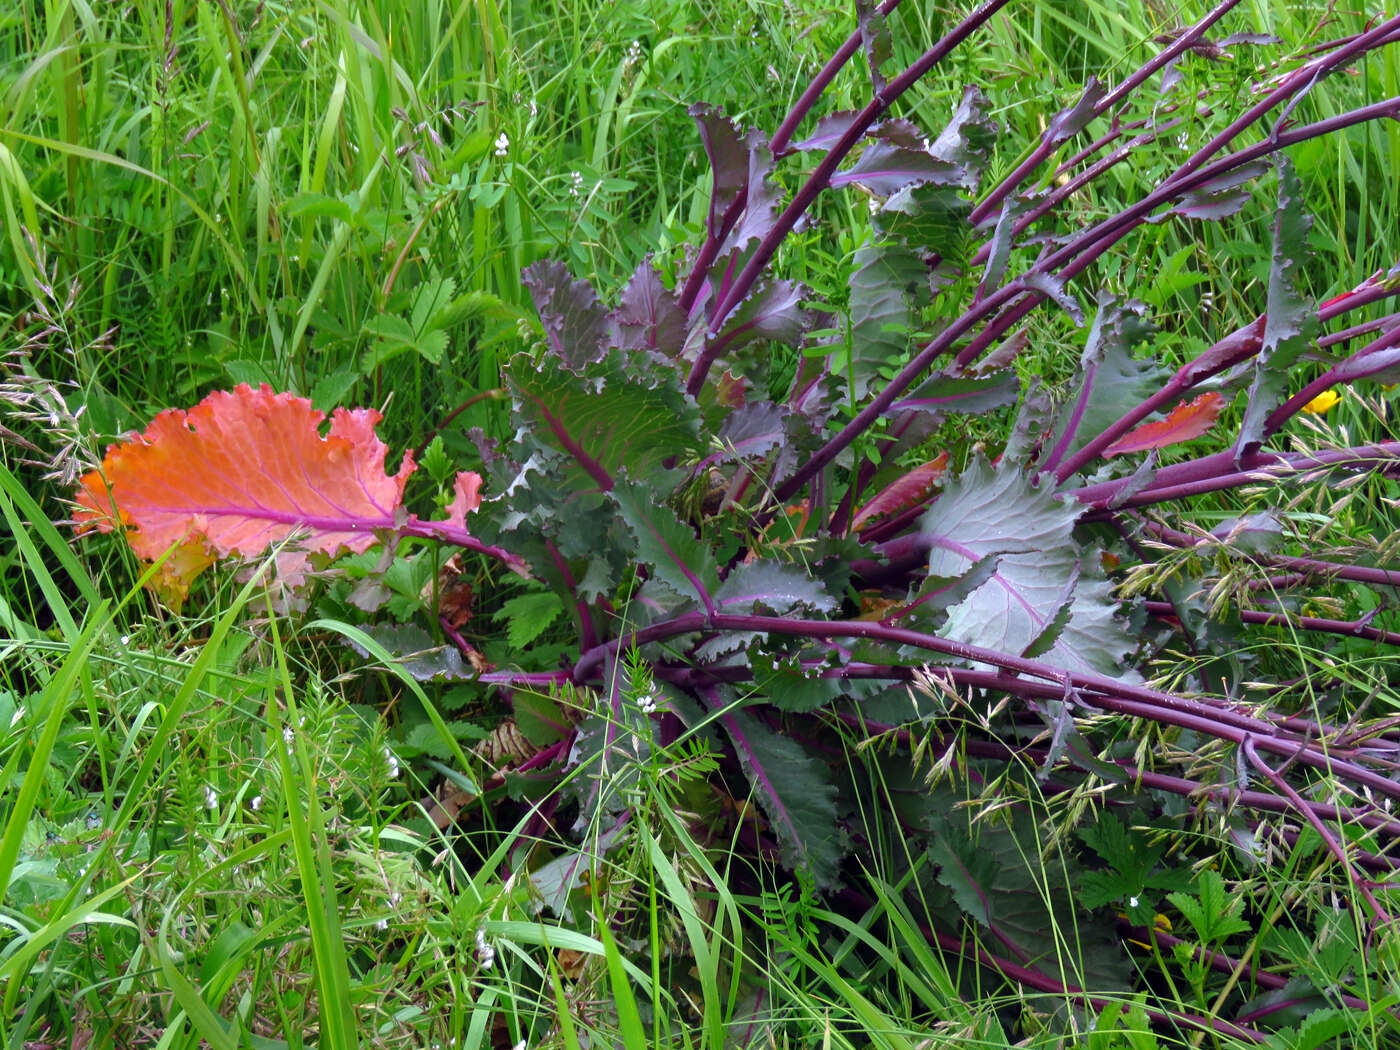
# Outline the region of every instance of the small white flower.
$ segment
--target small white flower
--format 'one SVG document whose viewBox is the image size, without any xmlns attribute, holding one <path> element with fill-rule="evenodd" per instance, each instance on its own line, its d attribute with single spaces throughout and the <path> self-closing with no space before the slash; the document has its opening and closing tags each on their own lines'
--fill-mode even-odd
<svg viewBox="0 0 1400 1050">
<path fill-rule="evenodd" d="M 119 638 L 120 644 L 124 647 L 129 646 L 130 642 L 130 636 L 124 634 Z"/>
<path fill-rule="evenodd" d="M 381 918 L 375 922 L 375 928 L 379 931 L 386 931 L 388 928 L 388 920 L 385 918 Z"/>
<path fill-rule="evenodd" d="M 580 197 L 582 191 L 584 180 L 582 173 L 578 171 L 572 171 L 569 175 L 569 195 L 576 200 Z"/>
<path fill-rule="evenodd" d="M 643 714 L 650 715 L 656 712 L 659 700 L 661 699 L 660 695 L 654 688 L 646 693 L 638 697 L 637 702 L 639 708 Z"/>
<path fill-rule="evenodd" d="M 476 933 L 476 952 L 479 963 L 483 969 L 490 970 L 494 965 L 496 953 L 494 948 L 487 941 L 483 930 L 478 929 Z"/>
<path fill-rule="evenodd" d="M 538 108 L 536 100 L 532 97 L 529 101 L 528 106 L 530 116 L 532 119 L 538 117 Z"/>
<path fill-rule="evenodd" d="M 1139 905 L 1139 898 L 1136 896 L 1132 896 L 1129 900 L 1129 908 L 1137 908 Z"/>
<path fill-rule="evenodd" d="M 390 748 L 386 747 L 383 750 L 383 756 L 385 760 L 388 779 L 396 779 L 400 773 L 400 765 L 396 757 Z"/>
<path fill-rule="evenodd" d="M 206 784 L 204 787 L 205 804 L 206 808 L 212 811 L 217 809 L 218 805 L 218 795 L 211 785 Z"/>
<path fill-rule="evenodd" d="M 261 793 L 253 797 L 250 801 L 249 806 L 252 811 L 256 812 L 260 810 L 262 803 L 262 798 Z"/>
<path fill-rule="evenodd" d="M 494 146 L 495 157 L 505 157 L 508 153 L 510 144 L 508 136 L 503 130 L 495 141 Z"/>
<path fill-rule="evenodd" d="M 283 739 L 289 756 L 293 754 L 294 731 L 290 725 L 284 725 L 282 733 Z"/>
</svg>

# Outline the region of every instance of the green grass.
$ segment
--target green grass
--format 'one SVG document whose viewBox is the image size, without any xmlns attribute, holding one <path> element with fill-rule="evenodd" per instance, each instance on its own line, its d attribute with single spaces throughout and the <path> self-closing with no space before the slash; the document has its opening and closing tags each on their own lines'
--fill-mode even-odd
<svg viewBox="0 0 1400 1050">
<path fill-rule="evenodd" d="M 1017 996 L 922 935 L 891 797 L 921 798 L 923 767 L 895 786 L 851 756 L 852 777 L 870 776 L 868 900 L 821 901 L 779 873 L 744 866 L 740 846 L 688 816 L 748 803 L 710 793 L 704 735 L 637 755 L 610 773 L 612 788 L 642 819 L 610 839 L 608 813 L 595 813 L 581 844 L 497 784 L 473 745 L 498 725 L 503 711 L 386 670 L 341 644 L 356 624 L 281 617 L 228 579 L 197 594 L 184 618 L 167 613 L 137 588 L 140 569 L 114 544 L 74 549 L 62 528 L 73 473 L 119 434 L 213 389 L 262 380 L 334 404 L 388 405 L 384 434 L 394 448 L 419 446 L 455 407 L 499 385 L 499 362 L 532 339 L 533 312 L 519 270 L 550 256 L 616 289 L 647 252 L 672 253 L 701 225 L 709 184 L 687 103 L 704 100 L 770 129 L 853 22 L 846 4 L 425 2 L 46 4 L 0 13 L 0 333 L 28 353 L 9 373 L 38 419 L 0 422 L 48 443 L 41 469 L 18 443 L 0 448 L 0 1039 L 13 1048 L 94 1038 L 96 1045 L 585 1047 L 820 1047 L 1057 1046 L 1079 1031 L 1093 1048 L 1188 1045 L 1149 1028 L 1144 1009 L 1217 1010 L 1225 978 L 1178 967 L 1178 983 L 1145 991 L 1084 1034 L 1085 1013 L 1049 996 Z M 1010 6 L 976 50 L 957 54 L 914 105 L 932 126 L 968 80 L 984 84 L 1003 126 L 992 170 L 1006 172 L 1083 76 L 1119 76 L 1175 18 L 1109 4 L 1044 1 Z M 1170 354 L 1185 354 L 1260 302 L 1266 201 L 1222 225 L 1162 224 L 1104 264 L 1109 284 L 1156 301 Z M 1317 214 L 1310 278 L 1319 294 L 1342 291 L 1398 256 L 1390 159 L 1400 155 L 1400 125 L 1372 124 L 1295 153 Z M 1253 948 L 1306 973 L 1310 950 L 1279 919 L 1347 884 L 1300 849 L 1281 866 L 1242 877 L 1267 921 Z M 1266 656 L 1301 666 L 1300 708 L 1318 703 L 1308 682 L 1336 675 L 1362 695 L 1389 677 L 1373 651 L 1346 650 L 1344 665 L 1287 637 Z M 1394 49 L 1310 93 L 1298 113 L 1312 120 L 1400 90 L 1400 61 Z M 1317 26 L 1319 12 L 1254 3 L 1231 28 L 1272 30 L 1298 47 L 1342 32 Z M 1391 530 L 1377 502 L 1315 495 L 1339 545 Z M 1023 802 L 1043 832 L 1038 867 L 1048 897 L 1071 820 L 1029 784 Z M 953 19 L 945 5 L 909 3 L 895 17 L 897 57 L 918 53 Z M 833 282 L 844 249 L 801 237 L 783 260 L 816 290 Z M 1160 159 L 1129 163 L 1076 207 L 1094 215 L 1160 176 Z M 488 398 L 467 409 L 443 438 L 463 463 L 476 454 L 465 427 L 501 434 L 506 415 Z M 594 907 L 549 910 L 543 868 L 564 856 Z M 1037 321 L 1036 371 L 1063 376 L 1072 358 L 1061 321 Z M 1177 869 L 1233 855 L 1225 824 L 1201 827 Z M 1385 404 L 1350 402 L 1325 422 L 1388 434 Z M 1355 1046 L 1397 1041 L 1393 1016 L 1345 1019 Z M 455 785 L 479 796 L 445 832 L 427 813 Z M 831 86 L 828 109 L 858 104 L 868 86 L 857 63 Z M 1092 952 L 1075 929 L 1053 929 L 1069 974 Z M 1384 957 L 1359 979 L 1392 996 L 1400 960 Z M 1223 109 L 1184 129 L 1194 143 L 1221 127 Z M 1200 310 L 1194 274 L 1214 288 L 1213 310 Z M 508 591 L 482 597 L 483 624 Z M 1231 66 L 1192 75 L 1227 80 Z"/>
</svg>

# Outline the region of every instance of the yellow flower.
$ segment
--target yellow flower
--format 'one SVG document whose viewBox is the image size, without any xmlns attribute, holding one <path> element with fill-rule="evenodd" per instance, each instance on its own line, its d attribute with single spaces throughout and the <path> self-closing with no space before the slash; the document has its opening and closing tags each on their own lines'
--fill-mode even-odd
<svg viewBox="0 0 1400 1050">
<path fill-rule="evenodd" d="M 1302 407 L 1302 411 L 1316 415 L 1322 415 L 1329 411 L 1342 400 L 1342 395 L 1334 389 L 1328 389 L 1317 395 Z"/>
</svg>

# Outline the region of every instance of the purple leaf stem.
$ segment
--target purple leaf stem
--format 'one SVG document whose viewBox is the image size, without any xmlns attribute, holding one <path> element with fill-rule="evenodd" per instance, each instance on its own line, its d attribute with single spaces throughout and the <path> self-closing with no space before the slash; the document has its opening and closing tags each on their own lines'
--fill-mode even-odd
<svg viewBox="0 0 1400 1050">
<path fill-rule="evenodd" d="M 1063 428 L 1063 433 L 1043 464 L 1038 469 L 1037 473 L 1053 470 L 1060 462 L 1073 443 L 1083 419 L 1093 392 L 1097 369 L 1097 364 L 1088 364 L 1079 382 L 1080 391 L 1070 416 Z"/>
<path fill-rule="evenodd" d="M 1280 133 L 1236 153 L 1225 157 L 1193 174 L 1183 176 L 1184 169 L 1133 205 L 1089 228 L 1060 249 L 1039 261 L 1020 281 L 1018 286 L 1025 291 L 1025 277 L 1038 274 L 1053 274 L 1058 281 L 1067 282 L 1086 269 L 1145 219 L 1158 206 L 1255 160 L 1302 141 L 1381 117 L 1400 118 L 1400 97 L 1393 98 L 1319 122 Z M 955 362 L 963 367 L 973 361 L 995 340 L 1045 299 L 1044 293 L 1032 291 L 1025 302 L 1018 304 L 992 324 L 957 355 Z M 1111 440 L 1101 438 L 1095 444 L 1094 455 Z M 1080 462 L 1086 450 L 1081 450 L 1070 462 Z"/>
<path fill-rule="evenodd" d="M 929 343 L 852 421 L 807 460 L 775 493 L 779 503 L 785 502 L 813 476 L 872 425 L 935 359 L 984 318 L 1007 306 L 953 361 L 963 368 L 1046 299 L 1045 293 L 1029 289 L 1020 278 L 1009 283 L 958 317 L 945 331 Z M 1138 224 L 1157 204 L 1235 167 L 1298 141 L 1381 116 L 1400 117 L 1399 97 L 1282 134 L 1273 141 L 1228 157 L 1175 186 L 1173 194 L 1149 193 L 1141 202 L 1092 228 L 1059 252 L 1035 265 L 1027 275 L 1056 273 L 1056 279 L 1067 280 L 1078 274 Z M 1063 481 L 1147 415 L 1170 405 L 1201 381 L 1258 352 L 1262 344 L 1263 318 L 1231 335 L 1182 368 L 1157 394 L 1143 402 L 1062 464 L 1055 475 Z M 1381 285 L 1378 274 L 1352 293 L 1362 298 L 1334 304 L 1341 313 L 1398 293 Z M 1335 316 L 1330 306 L 1319 311 L 1320 321 Z"/>
<path fill-rule="evenodd" d="M 1190 171 L 1190 160 L 1161 185 L 1127 208 L 1091 227 L 1037 264 L 1035 271 L 1055 274 L 1065 280 L 1082 271 L 1088 264 L 1143 221 L 1158 207 L 1237 169 L 1296 144 L 1375 119 L 1400 117 L 1400 95 L 1352 110 L 1324 120 L 1290 129 L 1223 157 L 1197 171 Z"/>
<path fill-rule="evenodd" d="M 1337 384 L 1355 380 L 1385 369 L 1396 367 L 1396 355 L 1383 353 L 1400 345 L 1400 325 L 1396 325 L 1306 385 L 1275 410 L 1266 418 L 1263 432 L 1266 437 L 1276 432 L 1287 420 L 1300 411 L 1317 395 Z M 1372 366 L 1373 372 L 1366 371 L 1365 360 L 1382 354 L 1387 362 Z"/>
<path fill-rule="evenodd" d="M 567 755 L 574 742 L 574 733 L 571 731 L 560 740 L 535 753 L 513 768 L 510 772 L 522 774 L 550 765 L 561 757 Z"/>
<path fill-rule="evenodd" d="M 1019 283 L 1013 282 L 995 291 L 972 308 L 955 318 L 947 328 L 921 350 L 880 393 L 873 398 L 843 429 L 807 459 L 775 492 L 776 504 L 785 504 L 809 480 L 840 454 L 852 441 L 868 432 L 873 424 L 929 366 L 981 320 L 1013 300 L 1025 290 Z"/>
<path fill-rule="evenodd" d="M 1183 121 L 1179 118 L 1141 133 L 1078 174 L 1070 178 L 1047 194 L 1043 200 L 1017 219 L 1012 226 L 1012 236 L 1013 240 L 1070 197 L 1140 149 L 1180 125 Z M 971 267 L 985 264 L 990 247 L 988 243 L 982 247 L 972 259 Z"/>
<path fill-rule="evenodd" d="M 489 685 L 532 687 L 548 687 L 552 685 L 562 685 L 572 680 L 569 672 L 565 670 L 544 672 L 530 672 L 511 670 L 485 672 L 474 680 Z"/>
<path fill-rule="evenodd" d="M 1208 950 L 1199 945 L 1191 945 L 1191 957 L 1205 962 L 1216 971 L 1231 974 L 1240 972 L 1248 975 L 1248 982 L 1273 990 L 1285 987 L 1289 980 L 1282 976 L 1252 965 L 1245 960 L 1237 960 L 1222 953 Z M 1129 921 L 1120 919 L 1117 926 L 1125 938 L 1143 942 L 1154 940 L 1160 945 L 1169 949 L 1166 954 L 1168 958 L 1172 957 L 1176 946 L 1189 943 L 1162 930 L 1133 925 Z M 1335 999 L 1350 1009 L 1361 1011 L 1369 1011 L 1372 1005 L 1357 996 L 1338 993 Z"/>
<path fill-rule="evenodd" d="M 1322 337 L 1318 340 L 1318 348 L 1325 349 L 1398 323 L 1400 323 L 1400 313 L 1393 313 L 1386 316 L 1366 321 L 1329 335 Z"/>
<path fill-rule="evenodd" d="M 546 548 L 570 595 L 574 601 L 576 614 L 578 619 L 581 644 L 586 648 L 590 648 L 598 643 L 590 608 L 588 602 L 577 594 L 576 582 L 568 566 L 552 540 L 546 540 Z"/>
<path fill-rule="evenodd" d="M 1298 573 L 1290 573 L 1270 577 L 1260 580 L 1251 581 L 1246 585 L 1252 590 L 1268 590 L 1274 592 L 1281 592 L 1300 585 L 1310 578 L 1304 574 Z"/>
<path fill-rule="evenodd" d="M 1160 69 L 1181 55 L 1199 40 L 1208 28 L 1238 4 L 1239 0 L 1225 0 L 1111 92 L 1094 104 L 1093 113 L 1097 117 L 1127 97 L 1142 83 Z M 984 200 L 973 210 L 969 221 L 975 226 L 992 216 L 1000 207 L 1003 200 L 1058 147 L 1053 126 L 1044 132 L 1041 142 L 1029 157 L 988 193 Z"/>
<path fill-rule="evenodd" d="M 919 669 L 906 666 L 854 662 L 835 667 L 827 666 L 824 660 L 799 660 L 804 677 L 832 680 L 872 680 L 911 681 Z M 653 669 L 655 677 L 681 687 L 696 688 L 703 684 L 726 683 L 751 680 L 754 676 L 752 669 L 746 665 L 729 664 L 697 667 L 676 667 L 658 666 Z"/>
<path fill-rule="evenodd" d="M 1045 293 L 1028 289 L 1021 278 L 1006 285 L 955 320 L 952 325 L 931 342 L 852 421 L 807 460 L 775 493 L 779 503 L 784 502 L 872 425 L 939 354 L 950 347 L 979 321 L 1022 296 L 955 357 L 956 364 L 965 367 L 1045 299 Z M 1032 268 L 1028 275 L 1054 273 L 1059 281 L 1075 277 L 1143 220 L 1159 204 L 1242 165 L 1293 144 L 1378 117 L 1400 117 L 1399 97 L 1283 133 L 1146 195 L 1141 202 L 1096 225 Z M 1263 331 L 1263 319 L 1233 335 L 1184 368 L 1162 390 L 1062 464 L 1056 476 L 1062 481 L 1151 412 L 1167 405 L 1201 380 L 1258 351 Z M 1371 280 L 1375 300 L 1396 294 L 1395 289 L 1386 289 Z M 1364 305 L 1364 301 L 1338 303 L 1347 310 Z M 1214 370 L 1198 375 L 1195 366 L 1205 364 Z M 1230 359 L 1216 368 L 1216 358 L 1226 356 Z"/>
<path fill-rule="evenodd" d="M 1285 75 L 1277 88 L 1235 120 L 1183 164 L 1167 181 L 1167 187 L 1194 170 L 1226 146 L 1246 128 L 1253 124 L 1282 102 L 1305 93 L 1328 74 L 1346 66 L 1363 53 L 1386 44 L 1391 33 L 1400 27 L 1400 17 L 1393 17 L 1370 30 L 1355 37 L 1338 49 L 1324 54 Z M 1276 128 L 1272 138 L 1279 139 Z"/>
<path fill-rule="evenodd" d="M 498 560 L 514 572 L 527 579 L 531 578 L 529 566 L 523 558 L 501 547 L 483 543 L 471 535 L 467 530 L 444 521 L 424 521 L 411 515 L 408 522 L 396 528 L 401 535 L 437 540 Z M 395 528 L 391 523 L 387 528 Z"/>
<path fill-rule="evenodd" d="M 738 275 L 713 308 L 710 319 L 711 330 L 717 330 L 727 316 L 748 294 L 777 250 L 815 199 L 827 186 L 829 179 L 872 125 L 882 117 L 892 104 L 949 53 L 986 22 L 1010 0 L 989 0 L 971 14 L 894 79 L 853 118 L 850 125 L 797 192 L 759 244 Z M 694 395 L 703 385 L 714 358 L 708 346 L 698 357 L 687 380 L 687 391 Z"/>
<path fill-rule="evenodd" d="M 1116 497 L 1131 481 L 1127 478 L 1085 486 L 1070 491 L 1082 502 L 1096 509 L 1143 506 L 1256 483 L 1270 483 L 1311 472 L 1345 468 L 1395 468 L 1400 457 L 1400 440 L 1314 453 L 1274 453 L 1258 451 L 1242 456 L 1237 469 L 1232 449 L 1157 470 L 1152 485 L 1120 501 Z"/>
<path fill-rule="evenodd" d="M 906 629 L 868 621 L 815 621 L 792 618 L 691 612 L 657 623 L 583 653 L 573 670 L 576 683 L 586 681 L 600 662 L 612 659 L 620 647 L 643 644 L 703 629 L 762 632 L 802 638 L 862 638 L 923 649 L 1055 683 L 1075 693 L 1080 701 L 1094 708 L 1181 727 L 1241 745 L 1247 737 L 1255 739 L 1259 747 L 1318 769 L 1355 780 L 1386 796 L 1400 799 L 1400 782 L 1379 774 L 1356 761 L 1339 759 L 1326 749 L 1287 738 L 1275 724 L 1220 704 L 1212 704 L 1116 680 L 1098 673 L 1066 671 L 1032 659 Z M 1021 682 L 1009 674 L 1000 689 L 1019 696 Z"/>
<path fill-rule="evenodd" d="M 1153 412 L 1164 411 L 1205 380 L 1257 353 L 1261 345 L 1264 319 L 1260 318 L 1249 326 L 1239 330 L 1214 345 L 1183 366 L 1161 390 L 1128 412 L 1061 465 L 1056 477 L 1062 480 L 1080 470 L 1111 444 Z M 1318 308 L 1318 322 L 1325 323 L 1353 310 L 1400 294 L 1400 289 L 1388 288 L 1381 273 L 1376 273 L 1344 296 L 1339 296 Z M 1362 325 L 1336 334 L 1336 339 L 1351 338 Z M 1162 485 L 1164 473 L 1176 467 L 1157 472 L 1156 483 Z"/>
<path fill-rule="evenodd" d="M 1400 587 L 1400 570 L 1388 570 L 1299 557 L 1265 554 L 1250 555 L 1257 562 L 1287 570 L 1305 572 L 1318 577 L 1343 579 L 1380 586 Z M 1183 549 L 1199 546 L 1206 542 L 1202 538 L 1142 519 L 1139 524 L 1157 539 Z"/>
<path fill-rule="evenodd" d="M 1275 770 L 1261 759 L 1255 747 L 1253 737 L 1246 735 L 1241 748 L 1250 763 L 1275 785 L 1309 821 L 1333 855 L 1348 874 L 1349 880 L 1373 911 L 1373 920 L 1376 924 L 1393 925 L 1393 918 L 1372 894 L 1369 881 L 1364 873 L 1354 868 L 1350 858 L 1323 821 L 1301 804 L 1303 800 L 1292 786 Z"/>
<path fill-rule="evenodd" d="M 1272 793 L 1220 784 L 1207 784 L 1202 781 L 1139 768 L 1126 758 L 1113 761 L 1122 771 L 1126 782 L 1191 799 L 1213 801 L 1226 811 L 1241 807 L 1268 813 L 1291 814 L 1301 812 L 1294 801 Z M 1302 800 L 1303 807 L 1316 817 L 1339 824 L 1357 824 L 1394 838 L 1400 838 L 1400 822 L 1382 810 L 1369 811 L 1330 803 Z M 1049 749 L 1028 745 L 1012 745 L 1000 740 L 957 740 L 958 747 L 974 757 L 1002 760 L 1019 757 L 1036 766 L 1042 766 L 1048 757 Z M 992 691 L 1007 691 L 1007 679 L 994 673 L 961 668 L 939 668 L 939 674 L 946 674 L 954 685 L 982 688 Z M 872 736 L 891 733 L 898 742 L 912 746 L 916 741 L 913 733 L 847 713 L 840 713 L 835 716 L 841 721 Z M 1035 688 L 1018 691 L 1022 695 L 1054 700 L 1063 698 L 1063 691 L 1055 686 L 1039 683 L 1022 683 Z M 1371 854 L 1377 867 L 1388 871 L 1400 868 L 1400 859 Z M 955 743 L 952 737 L 940 733 L 937 746 L 940 750 Z M 1062 758 L 1066 764 L 1081 768 L 1070 755 Z"/>
<path fill-rule="evenodd" d="M 1348 635 L 1400 647 L 1400 632 L 1392 632 L 1366 626 L 1361 621 L 1348 621 L 1274 613 L 1252 610 L 1237 610 L 1242 622 L 1270 626 L 1289 626 L 1303 630 Z M 1150 614 L 1161 617 L 1177 615 L 1175 608 L 1170 602 L 1147 601 L 1142 604 Z"/>
<path fill-rule="evenodd" d="M 840 70 L 859 50 L 862 44 L 862 35 L 858 28 L 853 32 L 812 80 L 793 106 L 770 140 L 769 147 L 775 156 L 780 156 L 785 152 L 792 135 Z M 885 0 L 876 8 L 881 15 L 888 15 L 902 0 Z"/>
<path fill-rule="evenodd" d="M 1039 970 L 1020 965 L 994 955 L 979 945 L 973 948 L 965 937 L 944 933 L 920 922 L 917 927 L 927 940 L 938 944 L 941 949 L 960 958 L 969 959 L 998 972 L 1015 983 L 1040 991 L 1081 1000 L 1100 1011 L 1108 1008 L 1111 1003 L 1121 1004 L 1121 1000 L 1096 996 L 1079 987 L 1057 979 Z M 1144 1013 L 1156 1023 L 1214 1031 L 1263 1044 L 1268 1038 L 1266 1033 L 1212 1016 L 1204 1016 L 1183 1012 L 1144 1008 Z M 876 906 L 872 899 L 852 889 L 842 891 L 840 897 L 851 906 L 866 914 Z"/>
<path fill-rule="evenodd" d="M 862 35 L 859 30 L 853 32 L 809 84 L 769 141 L 769 148 L 775 157 L 784 155 L 792 135 L 839 71 L 861 47 Z M 678 299 L 681 309 L 689 312 L 724 241 L 747 205 L 747 188 L 738 193 L 723 217 L 718 230 L 708 232 Z M 889 14 L 902 0 L 885 0 L 879 7 L 880 14 Z"/>
<path fill-rule="evenodd" d="M 1182 180 L 1170 180 L 1135 204 L 1075 237 L 1065 247 L 1042 259 L 1019 280 L 1024 290 L 1028 277 L 1053 274 L 1056 281 L 1065 283 L 1077 276 L 1145 219 L 1157 205 L 1176 198 L 1234 169 L 1300 141 L 1328 134 L 1341 128 L 1381 117 L 1400 118 L 1400 96 L 1352 111 L 1334 118 L 1282 133 L 1221 160 Z M 1045 293 L 1029 290 L 1026 301 L 1017 304 L 996 320 L 955 357 L 958 366 L 967 366 L 1005 332 L 1044 300 Z M 1111 440 L 1107 430 L 1095 443 L 1094 455 Z M 1086 458 L 1087 447 L 1076 454 L 1072 461 L 1079 462 Z M 1060 476 L 1065 477 L 1066 466 L 1062 466 Z"/>
<path fill-rule="evenodd" d="M 439 624 L 445 637 L 464 655 L 470 655 L 474 650 L 465 640 L 446 616 L 439 615 Z"/>
<path fill-rule="evenodd" d="M 747 189 L 742 189 L 737 194 L 722 218 L 718 229 L 707 234 L 677 301 L 688 317 L 723 243 L 745 209 L 747 202 Z"/>
</svg>

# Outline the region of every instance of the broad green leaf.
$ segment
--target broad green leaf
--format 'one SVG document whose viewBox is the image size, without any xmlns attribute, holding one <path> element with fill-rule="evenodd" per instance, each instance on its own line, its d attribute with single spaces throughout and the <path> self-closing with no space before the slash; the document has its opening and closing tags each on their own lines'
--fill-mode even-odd
<svg viewBox="0 0 1400 1050">
<path fill-rule="evenodd" d="M 423 628 L 412 625 L 381 624 L 364 626 L 364 633 L 375 641 L 415 680 L 420 682 L 472 680 L 480 673 L 464 660 L 462 653 L 454 646 L 437 643 Z M 347 644 L 362 656 L 371 657 L 372 653 L 353 638 L 346 638 Z"/>
<path fill-rule="evenodd" d="M 695 104 L 687 112 L 696 120 L 711 169 L 712 183 L 707 222 L 708 233 L 713 237 L 719 236 L 720 220 L 738 195 L 745 187 L 749 171 L 748 150 L 744 134 L 736 124 L 715 107 L 704 104 Z"/>
<path fill-rule="evenodd" d="M 1154 360 L 1132 357 L 1133 349 L 1149 341 L 1156 330 L 1145 318 L 1145 307 L 1141 302 L 1130 301 L 1120 306 L 1111 295 L 1102 295 L 1081 359 L 1072 397 L 1060 409 L 1054 431 L 1051 454 L 1045 462 L 1045 469 L 1052 470 L 1066 457 L 1077 451 L 1119 419 L 1129 410 L 1159 390 L 1166 377 L 1166 370 Z"/>
<path fill-rule="evenodd" d="M 881 368 L 894 367 L 908 350 L 915 308 L 927 302 L 929 297 L 927 268 L 920 253 L 903 242 L 872 243 L 856 250 L 849 285 L 849 306 L 851 325 L 851 342 L 848 363 L 843 367 L 839 362 L 834 366 L 847 373 L 853 396 L 858 402 L 866 397 Z"/>
<path fill-rule="evenodd" d="M 872 217 L 872 224 L 878 233 L 898 239 L 917 251 L 937 256 L 941 266 L 959 268 L 971 242 L 967 221 L 970 203 L 952 188 L 938 183 L 908 185 L 891 195 Z"/>
<path fill-rule="evenodd" d="M 622 520 L 636 539 L 636 560 L 650 568 L 654 576 L 680 595 L 705 601 L 705 596 L 713 596 L 719 587 L 718 570 L 712 553 L 695 535 L 694 530 L 680 522 L 671 508 L 657 500 L 654 492 L 640 485 L 622 481 L 613 489 L 613 496 L 621 513 Z"/>
<path fill-rule="evenodd" d="M 968 806 L 962 792 L 954 788 L 935 789 L 920 803 L 931 811 L 930 827 L 934 834 L 929 857 L 937 860 L 937 885 L 952 890 L 959 913 L 990 928 L 988 945 L 999 954 L 1073 984 L 1103 992 L 1130 989 L 1133 975 L 1109 919 L 1086 917 L 1077 902 L 1077 887 L 1083 871 L 1071 855 L 1056 852 L 1053 863 L 1037 863 L 1047 845 L 1034 816 L 1026 807 L 1013 805 L 1000 808 L 995 816 L 976 817 L 981 806 Z"/>
<path fill-rule="evenodd" d="M 819 612 L 833 612 L 838 604 L 826 591 L 821 582 L 803 568 L 784 565 L 771 561 L 756 561 L 736 566 L 715 594 L 716 606 L 725 613 L 753 613 L 763 610 L 776 615 L 783 615 L 800 606 Z"/>
<path fill-rule="evenodd" d="M 929 857 L 938 867 L 938 881 L 948 888 L 959 908 L 980 925 L 987 927 L 995 919 L 995 908 L 993 883 L 1000 866 L 994 855 L 981 849 L 963 832 L 946 826 L 929 847 Z"/>
<path fill-rule="evenodd" d="M 616 343 L 621 349 L 650 351 L 672 358 L 677 357 L 685 345 L 689 322 L 674 293 L 663 285 L 655 266 L 649 257 L 639 265 L 622 294 L 619 307 L 610 315 L 610 321 L 616 330 Z"/>
<path fill-rule="evenodd" d="M 588 366 L 581 375 L 548 358 L 538 364 L 522 353 L 507 365 L 507 379 L 515 401 L 517 437 L 525 452 L 518 459 L 526 461 L 533 443 L 555 450 L 573 462 L 572 472 L 564 479 L 565 490 L 610 489 L 618 472 L 625 468 L 632 479 L 646 478 L 661 470 L 663 462 L 678 458 L 684 463 L 701 451 L 698 406 L 674 383 L 661 378 L 653 382 L 647 372 L 617 353 Z"/>
<path fill-rule="evenodd" d="M 730 737 L 753 793 L 778 838 L 786 866 L 810 873 L 817 888 L 834 886 L 843 849 L 836 819 L 836 788 L 827 765 L 803 749 L 793 738 L 772 731 L 751 715 L 733 710 L 719 718 Z"/>
<path fill-rule="evenodd" d="M 526 269 L 522 281 L 530 291 L 551 350 L 567 367 L 577 370 L 589 363 L 600 360 L 605 355 L 606 315 L 591 285 L 585 280 L 574 280 L 563 262 L 556 260 L 537 262 Z"/>
<path fill-rule="evenodd" d="M 1103 576 L 1096 550 L 1082 550 L 1072 532 L 1081 508 L 1042 487 L 1037 489 L 1017 467 L 1004 462 L 995 470 L 979 460 L 948 484 L 919 526 L 930 546 L 929 577 L 957 579 L 978 562 L 993 555 L 998 559 L 993 576 L 952 609 L 941 634 L 959 641 L 1013 654 L 1022 653 L 1047 629 L 1069 599 L 1069 619 L 1042 660 L 1060 668 L 1120 675 L 1122 660 L 1137 644 L 1119 620 L 1111 586 Z"/>
<path fill-rule="evenodd" d="M 811 712 L 834 701 L 846 691 L 846 683 L 839 679 L 805 674 L 798 654 L 774 654 L 766 652 L 760 647 L 755 647 L 748 653 L 748 660 L 754 674 L 754 687 L 765 701 L 786 712 L 803 713 Z"/>
<path fill-rule="evenodd" d="M 1294 366 L 1312 344 L 1317 322 L 1316 310 L 1304 297 L 1302 269 L 1308 258 L 1307 240 L 1313 219 L 1304 209 L 1301 182 L 1285 153 L 1277 153 L 1278 197 L 1273 226 L 1273 243 L 1262 344 L 1255 358 L 1253 380 L 1235 448 L 1237 458 L 1258 448 L 1265 438 L 1264 425 L 1268 416 L 1285 399 L 1295 381 Z"/>
</svg>

